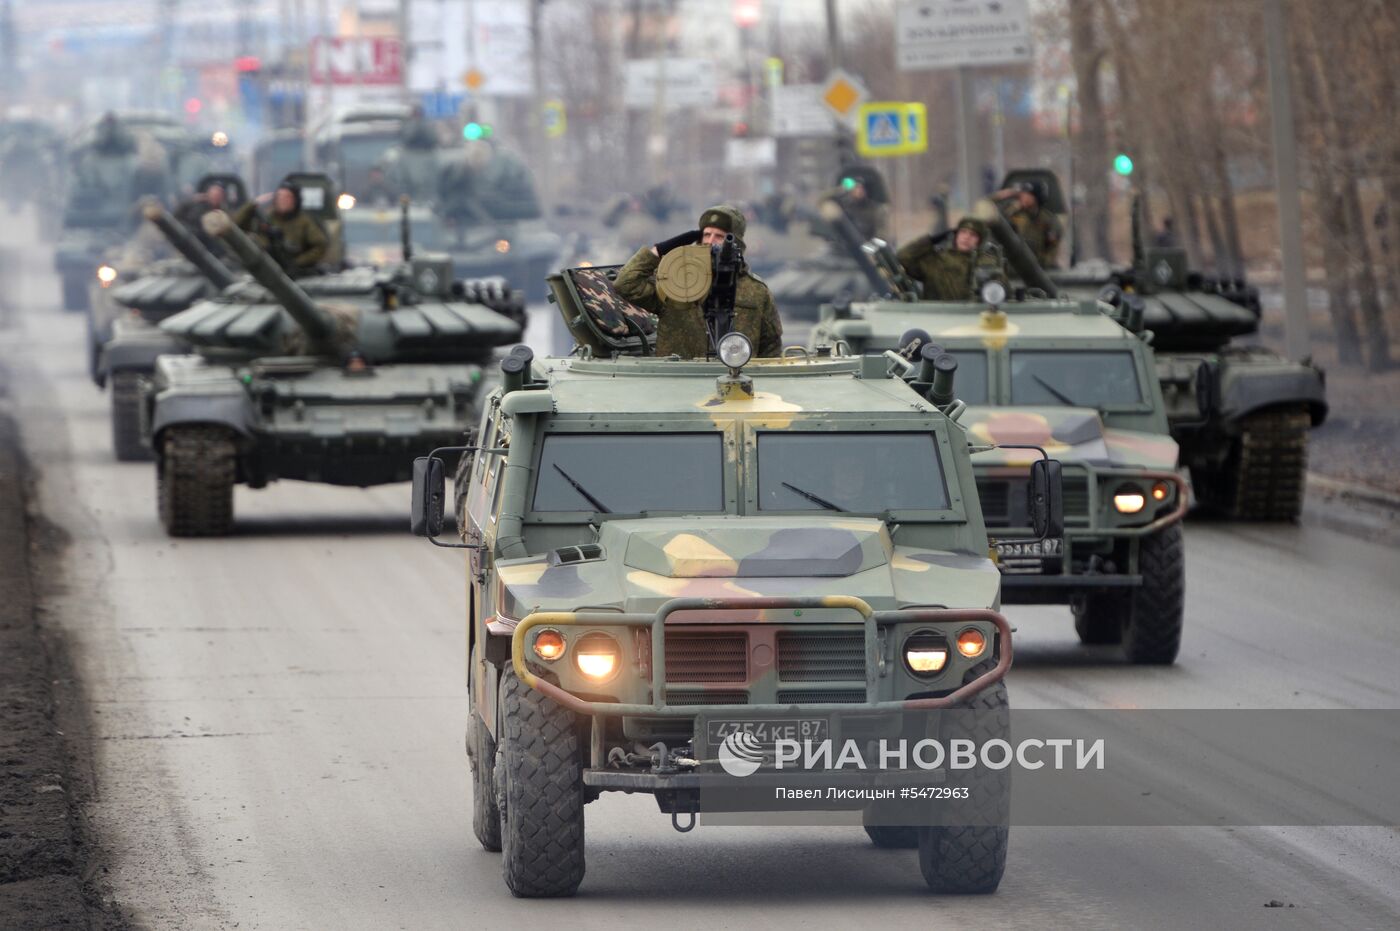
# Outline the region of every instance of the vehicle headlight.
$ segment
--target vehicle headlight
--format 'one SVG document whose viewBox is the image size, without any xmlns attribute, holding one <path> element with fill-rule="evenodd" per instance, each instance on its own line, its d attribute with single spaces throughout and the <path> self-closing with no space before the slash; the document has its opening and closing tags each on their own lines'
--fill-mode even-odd
<svg viewBox="0 0 1400 931">
<path fill-rule="evenodd" d="M 215 131 L 211 136 L 211 142 L 214 147 L 227 147 L 230 140 L 228 134 L 222 131 Z"/>
<path fill-rule="evenodd" d="M 503 238 L 496 241 L 495 246 L 496 251 L 501 254 L 505 254 L 509 252 L 511 248 L 511 244 L 509 240 Z"/>
<path fill-rule="evenodd" d="M 113 267 L 109 265 L 101 265 L 96 272 L 96 276 L 104 288 L 114 282 L 118 276 L 117 270 Z"/>
<path fill-rule="evenodd" d="M 945 667 L 948 656 L 948 645 L 943 636 L 931 631 L 919 631 L 909 636 L 904 643 L 903 654 L 905 663 L 910 672 L 917 676 L 930 677 L 938 673 Z"/>
<path fill-rule="evenodd" d="M 752 344 L 746 336 L 737 332 L 731 332 L 722 337 L 718 344 L 718 355 L 721 362 L 731 369 L 737 369 L 742 367 L 750 361 L 753 351 Z"/>
<path fill-rule="evenodd" d="M 983 302 L 994 305 L 998 305 L 1006 301 L 1007 293 L 1005 286 L 1000 281 L 987 281 L 981 288 L 980 295 Z"/>
<path fill-rule="evenodd" d="M 613 677 L 620 667 L 621 653 L 617 641 L 609 635 L 598 633 L 592 633 L 579 640 L 574 649 L 575 662 L 581 674 L 596 682 L 603 682 Z"/>
<path fill-rule="evenodd" d="M 1165 501 L 1170 494 L 1171 487 L 1170 483 L 1163 481 L 1158 481 L 1152 486 L 1151 493 L 1153 500 L 1158 502 Z"/>
<path fill-rule="evenodd" d="M 338 209 L 347 210 L 354 208 L 357 202 L 355 197 L 351 194 L 347 192 L 339 195 L 337 202 Z"/>
<path fill-rule="evenodd" d="M 538 658 L 547 662 L 552 662 L 563 656 L 566 648 L 566 642 L 562 633 L 552 628 L 547 628 L 537 632 L 533 645 L 533 651 Z"/>
<path fill-rule="evenodd" d="M 959 633 L 956 640 L 957 649 L 962 655 L 968 658 L 975 658 L 983 653 L 986 647 L 986 637 L 980 630 L 969 628 Z"/>
<path fill-rule="evenodd" d="M 1136 514 L 1142 511 L 1146 504 L 1146 497 L 1140 489 L 1130 484 L 1119 488 L 1113 495 L 1113 503 L 1115 508 L 1119 513 L 1127 515 Z"/>
</svg>

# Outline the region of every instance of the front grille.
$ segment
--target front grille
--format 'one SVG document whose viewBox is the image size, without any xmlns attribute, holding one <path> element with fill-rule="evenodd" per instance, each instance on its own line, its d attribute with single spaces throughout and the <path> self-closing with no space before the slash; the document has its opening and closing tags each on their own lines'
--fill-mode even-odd
<svg viewBox="0 0 1400 931">
<path fill-rule="evenodd" d="M 864 689 L 834 689 L 830 690 L 779 690 L 778 695 L 778 703 L 791 704 L 850 703 L 862 703 L 866 701 L 866 693 Z"/>
<path fill-rule="evenodd" d="M 696 683 L 743 683 L 747 681 L 747 639 L 744 633 L 667 632 L 665 636 L 665 677 L 667 682 Z"/>
<path fill-rule="evenodd" d="M 741 690 L 702 690 L 666 689 L 666 703 L 671 706 L 728 705 L 748 705 L 748 693 Z"/>
<path fill-rule="evenodd" d="M 979 478 L 977 484 L 985 524 L 992 528 L 1022 527 L 1026 525 L 1028 510 L 1028 479 L 1001 479 Z M 1089 491 L 1087 475 L 1065 474 L 1062 481 L 1063 511 L 1066 522 L 1072 524 L 1087 524 L 1089 520 Z"/>
<path fill-rule="evenodd" d="M 844 631 L 797 631 L 779 632 L 777 636 L 777 667 L 779 679 L 784 682 L 839 681 L 865 682 L 865 652 L 863 630 Z"/>
</svg>

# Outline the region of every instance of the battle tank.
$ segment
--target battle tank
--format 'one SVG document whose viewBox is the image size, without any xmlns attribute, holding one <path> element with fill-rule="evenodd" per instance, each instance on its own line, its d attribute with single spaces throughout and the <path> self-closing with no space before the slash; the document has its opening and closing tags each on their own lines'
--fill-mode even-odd
<svg viewBox="0 0 1400 931">
<path fill-rule="evenodd" d="M 157 466 L 157 492 L 161 522 L 172 536 L 222 535 L 232 531 L 234 484 L 260 488 L 280 478 L 363 487 L 409 479 L 413 457 L 456 440 L 475 418 L 483 364 L 497 347 L 518 340 L 522 329 L 499 311 L 521 301 L 497 282 L 469 283 L 454 280 L 450 261 L 438 258 L 417 258 L 390 269 L 357 268 L 296 283 L 220 210 L 204 217 L 205 231 L 221 241 L 253 277 L 160 323 L 161 329 L 194 347 L 194 354 L 159 357 L 142 408 Z"/>
<path fill-rule="evenodd" d="M 697 812 L 775 810 L 775 788 L 796 778 L 774 761 L 786 738 L 899 739 L 914 734 L 973 740 L 1006 737 L 1011 630 L 998 611 L 1000 577 L 988 557 L 967 433 L 959 424 L 951 359 L 925 356 L 911 385 L 891 374 L 886 358 L 805 354 L 757 360 L 742 333 L 722 336 L 713 362 L 655 357 L 650 316 L 621 298 L 611 286 L 616 269 L 588 267 L 550 277 L 552 292 L 579 346 L 571 357 L 537 360 L 527 351 L 501 361 L 502 383 L 484 409 L 474 446 L 445 448 L 415 463 L 413 532 L 437 540 L 448 500 L 444 476 L 456 457 L 457 534 L 471 553 L 466 616 L 470 702 L 467 740 L 475 836 L 486 850 L 502 854 L 505 883 L 516 897 L 573 896 L 585 872 L 584 805 L 608 791 L 649 793 L 679 831 L 693 829 Z M 961 894 L 995 892 L 1004 871 L 1010 798 L 1006 774 L 923 773 L 893 767 L 874 777 L 894 786 L 936 778 L 960 786 L 940 818 L 907 806 L 887 808 L 864 801 L 862 776 L 832 768 L 804 774 L 846 791 L 876 847 L 918 848 L 918 864 L 931 890 Z M 1044 493 L 1031 520 L 1052 533 L 1053 465 L 1031 469 Z"/>
<path fill-rule="evenodd" d="M 960 397 L 970 406 L 962 421 L 976 440 L 999 447 L 972 457 L 984 516 L 993 538 L 1007 603 L 1070 604 L 1080 640 L 1087 644 L 1120 644 L 1130 662 L 1152 664 L 1171 663 L 1178 653 L 1184 622 L 1184 549 L 1181 523 L 1191 498 L 1188 484 L 1178 471 L 1178 447 L 1169 434 L 1167 411 L 1151 348 L 1139 321 L 1095 300 L 1065 299 L 1009 224 L 993 210 L 982 212 L 999 245 L 1025 285 L 1014 295 L 997 279 L 983 284 L 978 301 L 926 301 L 912 293 L 888 247 L 865 249 L 865 257 L 886 276 L 889 297 L 883 300 L 828 307 L 811 336 L 812 348 L 840 346 L 858 354 L 895 350 L 911 355 L 933 345 L 958 360 Z M 1027 460 L 1043 449 L 1064 463 L 1064 531 L 1061 539 L 1038 538 L 1019 520 L 1029 488 L 1022 474 Z"/>
<path fill-rule="evenodd" d="M 1261 312 L 1258 290 L 1239 278 L 1216 277 L 1189 270 L 1185 249 L 1147 245 L 1143 240 L 1137 209 L 1133 214 L 1134 261 L 1129 267 L 1087 262 L 1049 273 L 1066 295 L 1140 304 L 1144 327 L 1151 332 L 1172 434 L 1180 446 L 1183 465 L 1189 466 L 1197 501 L 1205 508 L 1233 519 L 1291 521 L 1301 514 L 1305 488 L 1308 430 L 1323 423 L 1328 413 L 1323 370 L 1309 361 L 1293 362 L 1257 344 L 1235 341 L 1258 334 Z M 1063 201 L 1057 176 L 1048 170 L 1030 169 L 1011 172 L 1003 186 L 1026 179 L 1044 184 L 1054 200 Z"/>
</svg>

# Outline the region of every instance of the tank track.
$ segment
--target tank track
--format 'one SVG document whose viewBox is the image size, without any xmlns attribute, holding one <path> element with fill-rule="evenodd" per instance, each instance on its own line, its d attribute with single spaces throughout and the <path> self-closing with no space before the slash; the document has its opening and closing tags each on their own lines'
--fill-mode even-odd
<svg viewBox="0 0 1400 931">
<path fill-rule="evenodd" d="M 1239 443 L 1229 516 L 1241 520 L 1284 521 L 1297 519 L 1302 509 L 1307 461 L 1307 432 L 1311 425 L 1310 415 L 1301 407 L 1265 411 L 1245 418 Z"/>
<path fill-rule="evenodd" d="M 236 449 L 233 437 L 226 428 L 209 425 L 168 427 L 163 439 L 163 448 L 157 478 L 159 515 L 169 535 L 175 537 L 221 536 L 231 532 L 233 520 L 233 490 L 236 474 Z"/>
<path fill-rule="evenodd" d="M 131 371 L 118 371 L 111 376 L 111 418 L 113 449 L 118 461 L 150 461 L 155 457 L 143 440 L 141 428 L 141 416 L 142 390 L 140 373 Z"/>
</svg>

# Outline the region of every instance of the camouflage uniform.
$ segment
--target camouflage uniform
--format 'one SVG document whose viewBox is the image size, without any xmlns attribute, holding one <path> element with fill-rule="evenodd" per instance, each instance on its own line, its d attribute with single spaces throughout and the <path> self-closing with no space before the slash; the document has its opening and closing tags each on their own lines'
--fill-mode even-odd
<svg viewBox="0 0 1400 931">
<path fill-rule="evenodd" d="M 1057 255 L 1062 233 L 1060 221 L 1052 212 L 1038 206 L 1033 210 L 1025 210 L 1014 197 L 1001 200 L 999 204 L 1010 224 L 1025 242 L 1043 268 L 1053 268 L 1057 266 Z"/>
<path fill-rule="evenodd" d="M 273 254 L 292 277 L 314 273 L 316 266 L 325 258 L 329 245 L 327 236 L 315 220 L 299 209 L 289 215 L 281 215 L 273 211 L 267 218 L 258 213 L 256 202 L 250 201 L 237 211 L 232 220 L 248 233 L 259 246 Z M 277 231 L 278 235 L 270 236 L 267 231 L 269 227 Z"/>
<path fill-rule="evenodd" d="M 711 352 L 701 302 L 681 303 L 662 297 L 658 292 L 654 276 L 661 259 L 648 247 L 642 247 L 620 270 L 613 284 L 614 290 L 624 299 L 657 315 L 658 319 L 656 351 L 658 355 L 678 355 L 684 358 L 703 358 Z M 745 268 L 738 280 L 732 331 L 743 333 L 752 342 L 757 357 L 777 357 L 782 351 L 782 326 L 768 287 Z M 730 206 L 708 208 L 701 216 L 700 228 L 715 226 L 733 234 L 741 245 L 747 223 L 741 212 Z"/>
<path fill-rule="evenodd" d="M 908 243 L 898 251 L 897 257 L 909 276 L 920 283 L 924 298 L 930 300 L 970 300 L 977 298 L 978 270 L 982 270 L 984 280 L 997 280 L 1010 288 L 1001 257 L 984 246 L 988 242 L 986 225 L 975 219 L 965 219 L 952 231 L 936 236 L 922 236 Z M 980 235 L 980 246 L 972 252 L 959 252 L 954 245 L 956 229 L 971 228 Z"/>
</svg>

